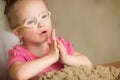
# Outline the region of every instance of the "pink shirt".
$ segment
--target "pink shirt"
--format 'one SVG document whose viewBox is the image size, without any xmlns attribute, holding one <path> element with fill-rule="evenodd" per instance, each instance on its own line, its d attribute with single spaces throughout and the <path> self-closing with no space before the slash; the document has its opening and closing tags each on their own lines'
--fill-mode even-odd
<svg viewBox="0 0 120 80">
<path fill-rule="evenodd" d="M 8 64 L 8 68 L 10 68 L 10 67 L 13 63 L 18 61 L 23 62 L 27 62 L 38 59 L 39 58 L 41 57 L 38 57 L 33 54 L 29 51 L 23 46 L 21 45 L 16 45 L 18 46 L 14 46 L 13 49 L 9 50 L 9 54 L 8 57 L 9 55 Z M 54 71 L 58 71 L 62 69 L 64 67 L 63 64 L 58 61 L 58 62 L 55 63 L 50 66 L 44 70 L 39 73 L 40 74 L 46 73 L 46 72 L 54 70 Z M 64 40 L 64 38 L 58 38 L 59 40 L 63 42 L 63 43 L 66 48 L 68 54 L 71 55 L 73 53 L 74 49 L 72 46 L 72 44 L 68 41 Z M 49 49 L 46 53 L 47 55 L 49 53 Z M 50 42 L 49 40 L 48 42 Z"/>
</svg>

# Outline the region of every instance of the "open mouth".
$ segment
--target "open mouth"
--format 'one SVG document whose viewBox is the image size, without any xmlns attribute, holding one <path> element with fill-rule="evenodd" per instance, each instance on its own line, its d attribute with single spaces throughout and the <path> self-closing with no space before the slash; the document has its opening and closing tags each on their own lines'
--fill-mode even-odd
<svg viewBox="0 0 120 80">
<path fill-rule="evenodd" d="M 41 34 L 42 35 L 47 33 L 47 31 L 42 31 Z"/>
</svg>

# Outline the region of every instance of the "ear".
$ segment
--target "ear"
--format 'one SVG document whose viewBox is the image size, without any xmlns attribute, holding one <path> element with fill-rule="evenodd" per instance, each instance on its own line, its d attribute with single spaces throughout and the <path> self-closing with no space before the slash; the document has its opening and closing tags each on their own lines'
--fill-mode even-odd
<svg viewBox="0 0 120 80">
<path fill-rule="evenodd" d="M 46 6 L 47 7 L 48 7 L 48 3 L 46 2 L 44 2 Z"/>
<path fill-rule="evenodd" d="M 12 30 L 13 35 L 14 34 L 21 39 L 22 37 L 22 36 L 20 32 L 21 31 L 16 30 Z"/>
</svg>

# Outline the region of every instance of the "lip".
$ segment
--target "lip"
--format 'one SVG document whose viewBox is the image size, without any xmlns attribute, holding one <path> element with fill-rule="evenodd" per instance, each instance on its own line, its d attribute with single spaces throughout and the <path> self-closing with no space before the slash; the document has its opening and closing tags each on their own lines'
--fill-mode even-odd
<svg viewBox="0 0 120 80">
<path fill-rule="evenodd" d="M 45 35 L 47 32 L 47 30 L 42 30 L 44 31 L 41 31 L 40 35 Z"/>
</svg>

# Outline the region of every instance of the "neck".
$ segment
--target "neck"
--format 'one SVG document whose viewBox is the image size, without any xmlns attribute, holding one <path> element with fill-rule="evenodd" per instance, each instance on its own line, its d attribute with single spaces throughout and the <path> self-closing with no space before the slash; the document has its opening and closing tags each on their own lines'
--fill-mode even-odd
<svg viewBox="0 0 120 80">
<path fill-rule="evenodd" d="M 26 44 L 23 44 L 31 53 L 39 57 L 40 57 L 44 56 L 48 48 L 48 45 L 46 41 L 45 43 L 39 44 L 28 44 L 30 45 Z"/>
</svg>

